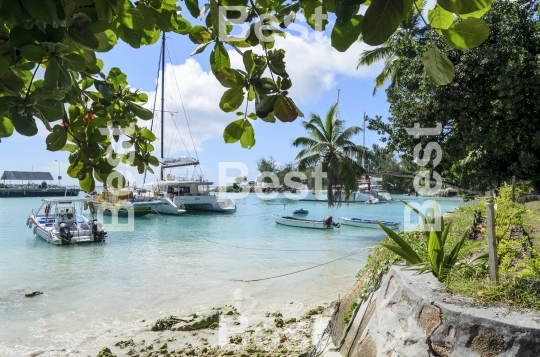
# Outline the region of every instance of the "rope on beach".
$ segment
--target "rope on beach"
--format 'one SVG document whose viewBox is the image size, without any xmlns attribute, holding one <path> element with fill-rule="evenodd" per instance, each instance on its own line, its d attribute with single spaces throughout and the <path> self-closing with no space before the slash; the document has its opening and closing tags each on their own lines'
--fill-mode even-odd
<svg viewBox="0 0 540 357">
<path fill-rule="evenodd" d="M 364 248 L 356 251 L 352 253 L 336 259 L 320 264 L 311 267 L 288 273 L 275 276 L 257 279 L 248 280 L 244 280 L 240 279 L 235 281 L 248 282 L 253 282 L 267 280 L 286 276 L 291 275 L 298 273 L 316 268 L 322 266 L 338 261 L 359 253 L 366 250 L 371 248 Z"/>
<path fill-rule="evenodd" d="M 234 248 L 250 250 L 269 251 L 295 252 L 343 252 L 343 250 L 325 249 L 318 249 L 320 250 L 314 249 L 310 250 L 304 249 L 280 249 L 264 248 L 246 247 L 231 245 L 214 241 L 204 238 L 200 238 L 203 240 L 207 241 L 211 243 L 220 245 Z"/>
</svg>

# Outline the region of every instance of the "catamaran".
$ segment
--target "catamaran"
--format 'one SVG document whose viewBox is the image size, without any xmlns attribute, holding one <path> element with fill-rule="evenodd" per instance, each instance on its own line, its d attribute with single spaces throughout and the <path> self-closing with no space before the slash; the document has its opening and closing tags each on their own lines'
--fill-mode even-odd
<svg viewBox="0 0 540 357">
<path fill-rule="evenodd" d="M 103 229 L 103 225 L 94 218 L 96 211 L 91 198 L 71 197 L 64 197 L 62 198 L 52 198 L 44 199 L 40 208 L 35 211 L 33 210 L 27 220 L 27 224 L 29 228 L 33 229 L 33 233 L 49 243 L 60 245 L 64 245 L 95 242 L 104 242 L 107 234 Z M 83 213 L 85 205 L 90 211 L 92 218 Z"/>
<path fill-rule="evenodd" d="M 160 179 L 154 182 L 148 183 L 143 183 L 142 190 L 135 198 L 133 202 L 141 202 L 142 205 L 148 200 L 159 200 L 163 206 L 157 206 L 156 211 L 163 213 L 169 213 L 169 211 L 184 209 L 188 211 L 192 210 L 222 212 L 232 212 L 236 210 L 236 204 L 231 198 L 219 195 L 212 195 L 210 191 L 210 187 L 214 183 L 203 179 L 202 173 L 198 176 L 192 175 L 192 177 L 184 176 L 175 176 L 170 173 L 166 175 L 164 170 L 181 167 L 197 167 L 199 164 L 199 160 L 194 158 L 184 156 L 176 158 L 165 158 L 164 153 L 165 132 L 164 127 L 165 122 L 164 113 L 166 112 L 164 103 L 165 93 L 165 77 L 162 73 L 161 78 L 161 156 Z M 163 74 L 165 70 L 165 36 L 164 33 L 162 37 L 161 58 L 161 70 Z"/>
</svg>

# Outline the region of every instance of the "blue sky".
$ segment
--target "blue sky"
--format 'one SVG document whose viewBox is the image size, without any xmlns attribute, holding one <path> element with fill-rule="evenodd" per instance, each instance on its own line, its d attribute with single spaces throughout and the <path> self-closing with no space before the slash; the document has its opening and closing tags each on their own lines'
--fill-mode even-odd
<svg viewBox="0 0 540 357">
<path fill-rule="evenodd" d="M 217 104 L 224 90 L 210 72 L 208 59 L 211 49 L 211 45 L 201 54 L 190 57 L 196 46 L 185 36 L 168 33 L 167 37 L 166 74 L 166 109 L 175 113 L 176 127 L 170 116 L 166 116 L 165 156 L 187 156 L 176 128 L 178 127 L 189 151 L 189 156 L 194 156 L 193 143 L 197 151 L 205 179 L 217 182 L 219 162 L 241 162 L 248 166 L 250 181 L 257 176 L 256 161 L 262 157 L 272 156 L 280 163 L 292 161 L 298 151 L 290 146 L 293 137 L 305 135 L 301 125 L 302 117 L 291 123 L 266 123 L 260 120 L 254 122 L 256 145 L 251 149 L 242 149 L 239 144 L 225 144 L 221 135 L 225 126 L 236 118 L 235 114 L 222 113 Z M 286 66 L 294 84 L 289 93 L 306 116 L 313 112 L 324 115 L 330 106 L 336 102 L 337 89 L 340 88 L 340 117 L 350 125 L 363 126 L 363 111 L 371 116 L 380 115 L 387 117 L 388 107 L 384 90 L 379 90 L 377 96 L 372 96 L 374 79 L 381 69 L 381 64 L 357 70 L 356 65 L 360 52 L 369 47 L 356 42 L 346 53 L 339 53 L 330 46 L 329 33 L 316 37 L 311 30 L 308 35 L 303 37 L 297 32 L 289 35 L 285 40 L 279 39 L 276 46 L 286 49 Z M 40 134 L 30 138 L 16 134 L 0 142 L 0 170 L 39 171 L 48 171 L 57 177 L 59 160 L 63 184 L 77 184 L 77 180 L 69 178 L 65 172 L 68 165 L 67 152 L 47 152 L 45 144 L 46 130 L 41 127 Z M 159 57 L 160 43 L 138 49 L 133 49 L 120 41 L 113 50 L 99 55 L 104 61 L 106 70 L 114 66 L 120 67 L 127 75 L 131 88 L 140 88 L 150 95 L 149 107 L 153 101 Z M 379 142 L 377 133 L 366 132 L 366 146 Z M 241 68 L 241 58 L 231 49 L 230 53 L 233 67 Z M 184 113 L 189 116 L 194 141 L 190 138 Z M 139 185 L 143 179 L 133 170 L 127 169 Z M 362 134 L 355 141 L 362 144 Z M 159 140 L 156 145 L 159 158 Z M 194 25 L 200 21 L 190 19 Z M 172 173 L 183 174 L 185 170 Z M 146 181 L 154 179 L 151 174 Z M 303 23 L 299 17 L 297 24 Z"/>
</svg>

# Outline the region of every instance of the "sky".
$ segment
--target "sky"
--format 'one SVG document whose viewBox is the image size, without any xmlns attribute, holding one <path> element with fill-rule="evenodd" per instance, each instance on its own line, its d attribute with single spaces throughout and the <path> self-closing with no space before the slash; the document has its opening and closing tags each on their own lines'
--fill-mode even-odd
<svg viewBox="0 0 540 357">
<path fill-rule="evenodd" d="M 388 105 L 385 92 L 382 88 L 373 96 L 374 79 L 382 70 L 382 63 L 356 69 L 361 52 L 371 47 L 359 42 L 354 43 L 345 53 L 341 53 L 331 47 L 329 33 L 317 34 L 302 27 L 303 20 L 300 15 L 295 22 L 298 26 L 283 39 L 277 37 L 276 48 L 286 49 L 286 67 L 294 85 L 288 92 L 305 116 L 291 123 L 267 123 L 260 120 L 252 121 L 255 131 L 256 145 L 250 149 L 242 149 L 239 143 L 227 145 L 222 138 L 223 129 L 236 118 L 236 114 L 221 112 L 218 101 L 225 90 L 211 73 L 208 59 L 212 46 L 208 46 L 203 53 L 190 56 L 196 47 L 187 36 L 171 33 L 166 34 L 167 44 L 165 79 L 165 110 L 173 114 L 165 116 L 165 157 L 187 156 L 199 158 L 204 179 L 218 182 L 220 162 L 240 162 L 247 166 L 247 178 L 253 181 L 258 174 L 256 162 L 261 158 L 271 156 L 279 163 L 293 162 L 298 150 L 290 146 L 293 138 L 306 135 L 301 123 L 313 112 L 323 116 L 336 101 L 339 89 L 340 118 L 349 126 L 363 126 L 363 114 L 388 116 Z M 5 170 L 22 171 L 49 171 L 56 178 L 60 170 L 63 185 L 76 185 L 78 181 L 67 176 L 68 152 L 47 152 L 45 142 L 48 132 L 41 126 L 39 134 L 33 137 L 25 137 L 16 133 L 0 143 L 0 173 Z M 152 108 L 158 76 L 160 41 L 153 45 L 135 49 L 120 41 L 110 52 L 98 54 L 105 64 L 104 73 L 112 67 L 119 67 L 126 75 L 131 88 L 139 88 L 150 96 L 147 107 Z M 133 168 L 119 168 L 132 183 L 142 184 L 143 179 Z M 229 47 L 232 68 L 243 68 L 240 56 Z M 367 131 L 366 136 L 366 147 L 379 142 L 378 134 Z M 154 131 L 158 137 L 155 156 L 160 157 L 159 124 Z M 174 175 L 186 175 L 186 170 L 172 170 Z M 240 171 L 230 170 L 226 174 L 232 177 L 239 175 Z M 147 176 L 146 182 L 156 179 L 159 169 L 156 174 Z M 361 133 L 353 140 L 362 145 Z M 200 24 L 199 20 L 188 18 L 193 25 Z M 190 133 L 185 116 L 189 119 Z M 253 104 L 249 107 L 254 111 Z M 192 169 L 187 174 L 191 176 Z"/>
</svg>

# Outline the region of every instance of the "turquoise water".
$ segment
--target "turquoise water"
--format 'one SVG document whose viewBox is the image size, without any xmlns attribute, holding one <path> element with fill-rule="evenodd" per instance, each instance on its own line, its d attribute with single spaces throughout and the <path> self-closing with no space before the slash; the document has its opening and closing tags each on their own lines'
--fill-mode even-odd
<svg viewBox="0 0 540 357">
<path fill-rule="evenodd" d="M 44 356 L 65 355 L 97 346 L 119 335 L 134 333 L 143 327 L 142 319 L 151 320 L 170 313 L 181 313 L 192 309 L 225 304 L 237 304 L 246 314 L 277 309 L 293 302 L 309 305 L 324 301 L 329 302 L 346 293 L 355 281 L 355 275 L 365 262 L 367 251 L 306 271 L 278 278 L 253 282 L 242 281 L 276 276 L 304 269 L 337 259 L 374 244 L 384 236 L 383 231 L 343 226 L 333 230 L 313 230 L 276 225 L 271 214 L 291 215 L 293 210 L 301 208 L 310 210 L 308 218 L 321 219 L 328 215 L 373 219 L 403 221 L 403 204 L 397 203 L 371 205 L 353 204 L 330 209 L 322 202 L 296 202 L 287 200 L 281 195 L 273 201 L 264 201 L 252 194 L 242 200 L 232 195 L 239 209 L 233 214 L 192 214 L 181 217 L 151 215 L 137 218 L 133 232 L 110 232 L 104 245 L 53 246 L 35 237 L 25 224 L 31 210 L 40 206 L 40 198 L 0 199 L 0 356 L 23 356 L 45 350 Z M 443 211 L 453 210 L 464 202 L 460 199 L 438 199 Z M 38 290 L 45 293 L 40 296 L 26 299 L 23 294 Z"/>
</svg>

